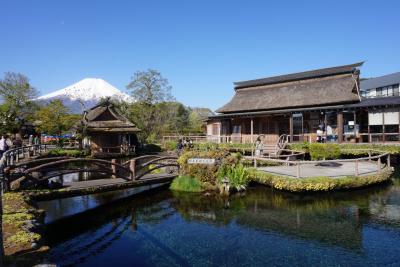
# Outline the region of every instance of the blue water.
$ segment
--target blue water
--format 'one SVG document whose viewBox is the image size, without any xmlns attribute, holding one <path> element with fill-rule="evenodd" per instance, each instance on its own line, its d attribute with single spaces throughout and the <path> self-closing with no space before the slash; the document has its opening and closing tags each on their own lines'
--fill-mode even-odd
<svg viewBox="0 0 400 267">
<path fill-rule="evenodd" d="M 228 199 L 200 194 L 177 194 L 165 189 L 110 204 L 87 213 L 56 222 L 47 226 L 45 236 L 51 249 L 40 262 L 57 264 L 63 266 L 400 266 L 400 182 L 396 178 L 393 184 L 380 186 L 358 191 L 333 193 L 320 195 L 296 195 L 279 192 L 260 186 L 250 188 L 245 194 L 232 196 Z"/>
</svg>

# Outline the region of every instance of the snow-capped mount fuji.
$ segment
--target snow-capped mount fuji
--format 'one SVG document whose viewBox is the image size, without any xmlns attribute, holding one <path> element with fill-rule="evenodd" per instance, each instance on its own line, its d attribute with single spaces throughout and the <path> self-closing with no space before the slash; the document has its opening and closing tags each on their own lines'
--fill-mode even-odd
<svg viewBox="0 0 400 267">
<path fill-rule="evenodd" d="M 35 100 L 43 102 L 48 102 L 55 99 L 60 99 L 63 103 L 63 104 L 69 108 L 71 112 L 76 113 L 81 113 L 84 109 L 88 109 L 92 107 L 97 104 L 100 99 L 108 97 L 115 100 L 131 102 L 133 101 L 133 98 L 119 90 L 104 80 L 97 78 L 85 78 L 85 79 L 64 88 L 42 96 L 41 96 Z"/>
</svg>

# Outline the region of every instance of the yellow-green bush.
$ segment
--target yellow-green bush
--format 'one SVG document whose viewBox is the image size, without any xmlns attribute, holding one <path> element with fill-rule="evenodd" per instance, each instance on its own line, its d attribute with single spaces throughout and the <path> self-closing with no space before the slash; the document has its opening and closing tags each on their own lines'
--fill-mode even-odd
<svg viewBox="0 0 400 267">
<path fill-rule="evenodd" d="M 336 159 L 340 157 L 341 153 L 340 148 L 338 144 L 327 144 L 315 143 L 311 143 L 308 147 L 309 152 L 312 160 Z"/>
<path fill-rule="evenodd" d="M 280 176 L 262 171 L 252 168 L 248 169 L 250 180 L 270 186 L 276 189 L 294 192 L 312 192 L 350 189 L 362 187 L 390 180 L 392 172 L 389 168 L 384 169 L 381 174 L 377 174 L 364 176 L 351 176 L 335 178 L 331 177 L 321 177 L 299 178 L 293 178 L 284 176 Z"/>
<path fill-rule="evenodd" d="M 400 146 L 395 145 L 377 144 L 337 144 L 339 147 L 341 154 L 346 155 L 362 155 L 366 154 L 368 150 L 372 150 L 386 152 L 391 154 L 396 155 L 400 154 Z M 305 142 L 303 143 L 293 143 L 289 145 L 289 148 L 293 150 L 302 151 L 308 153 L 309 151 L 310 143 Z M 323 145 L 330 145 L 328 144 L 320 144 Z"/>
<path fill-rule="evenodd" d="M 205 164 L 188 164 L 188 159 L 193 158 L 209 158 L 217 160 L 215 161 L 220 161 L 229 154 L 223 150 L 213 150 L 211 151 L 186 151 L 182 153 L 178 160 L 178 164 L 180 165 L 180 171 L 182 175 L 186 175 L 194 177 L 198 179 L 202 182 L 207 182 L 213 185 L 215 185 L 218 169 L 218 164 L 211 165 Z"/>
</svg>

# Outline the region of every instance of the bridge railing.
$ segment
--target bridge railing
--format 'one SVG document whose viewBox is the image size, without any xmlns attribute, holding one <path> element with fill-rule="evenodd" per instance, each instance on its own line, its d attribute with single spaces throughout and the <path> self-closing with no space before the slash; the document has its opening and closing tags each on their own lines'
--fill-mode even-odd
<svg viewBox="0 0 400 267">
<path fill-rule="evenodd" d="M 301 175 L 301 167 L 307 165 L 329 164 L 342 163 L 353 163 L 354 167 L 352 175 L 356 176 L 360 176 L 360 166 L 359 166 L 361 162 L 375 162 L 376 166 L 377 166 L 376 171 L 379 175 L 384 168 L 391 168 L 391 160 L 390 153 L 386 153 L 381 151 L 376 150 L 364 149 L 350 149 L 348 150 L 363 152 L 369 156 L 352 159 L 346 159 L 324 160 L 295 160 L 296 158 L 287 157 L 284 161 L 284 159 L 268 158 L 263 157 L 247 156 L 243 158 L 249 159 L 254 161 L 254 167 L 257 167 L 257 162 L 263 161 L 275 163 L 284 165 L 289 166 L 296 166 L 296 172 L 295 176 L 300 179 Z M 386 164 L 382 163 L 386 161 Z"/>
<path fill-rule="evenodd" d="M 67 174 L 78 173 L 94 173 L 110 175 L 113 178 L 121 178 L 127 181 L 132 181 L 142 179 L 146 174 L 153 173 L 158 170 L 163 170 L 156 173 L 174 174 L 178 172 L 179 168 L 176 157 L 148 155 L 132 159 L 124 163 L 119 163 L 114 159 L 110 160 L 83 158 L 76 158 L 62 157 L 38 159 L 30 161 L 26 161 L 10 165 L 4 169 L 4 180 L 6 190 L 10 190 L 34 187 L 38 185 L 48 185 L 48 180 L 57 177 L 61 177 L 61 183 L 63 183 L 62 177 Z"/>
<path fill-rule="evenodd" d="M 146 155 L 146 156 L 137 157 L 129 160 L 122 165 L 129 166 L 130 172 L 131 170 L 131 175 L 132 179 L 137 180 L 141 178 L 146 174 L 153 173 L 158 170 L 164 169 L 164 172 L 170 174 L 179 172 L 179 166 L 177 163 L 177 157 L 171 156 Z"/>
<path fill-rule="evenodd" d="M 57 146 L 53 145 L 43 144 L 39 144 L 37 145 L 32 145 L 14 148 L 10 149 L 3 153 L 3 154 L 0 160 L 0 169 L 1 169 L 19 162 L 22 159 L 30 158 L 31 156 L 35 156 L 40 154 L 50 149 L 50 148 L 54 148 Z"/>
</svg>

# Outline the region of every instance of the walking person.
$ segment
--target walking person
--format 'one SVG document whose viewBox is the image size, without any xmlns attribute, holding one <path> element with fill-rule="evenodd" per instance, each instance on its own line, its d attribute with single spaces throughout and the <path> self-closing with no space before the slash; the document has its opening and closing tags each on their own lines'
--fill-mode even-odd
<svg viewBox="0 0 400 267">
<path fill-rule="evenodd" d="M 7 150 L 13 147 L 13 142 L 7 134 L 5 138 L 6 140 L 6 150 Z"/>
<path fill-rule="evenodd" d="M 6 147 L 7 146 L 5 136 L 3 135 L 1 135 L 0 144 L 0 159 L 6 150 L 7 150 Z"/>
<path fill-rule="evenodd" d="M 28 144 L 30 147 L 33 143 L 33 135 L 31 135 L 33 134 L 29 135 Z"/>
</svg>

